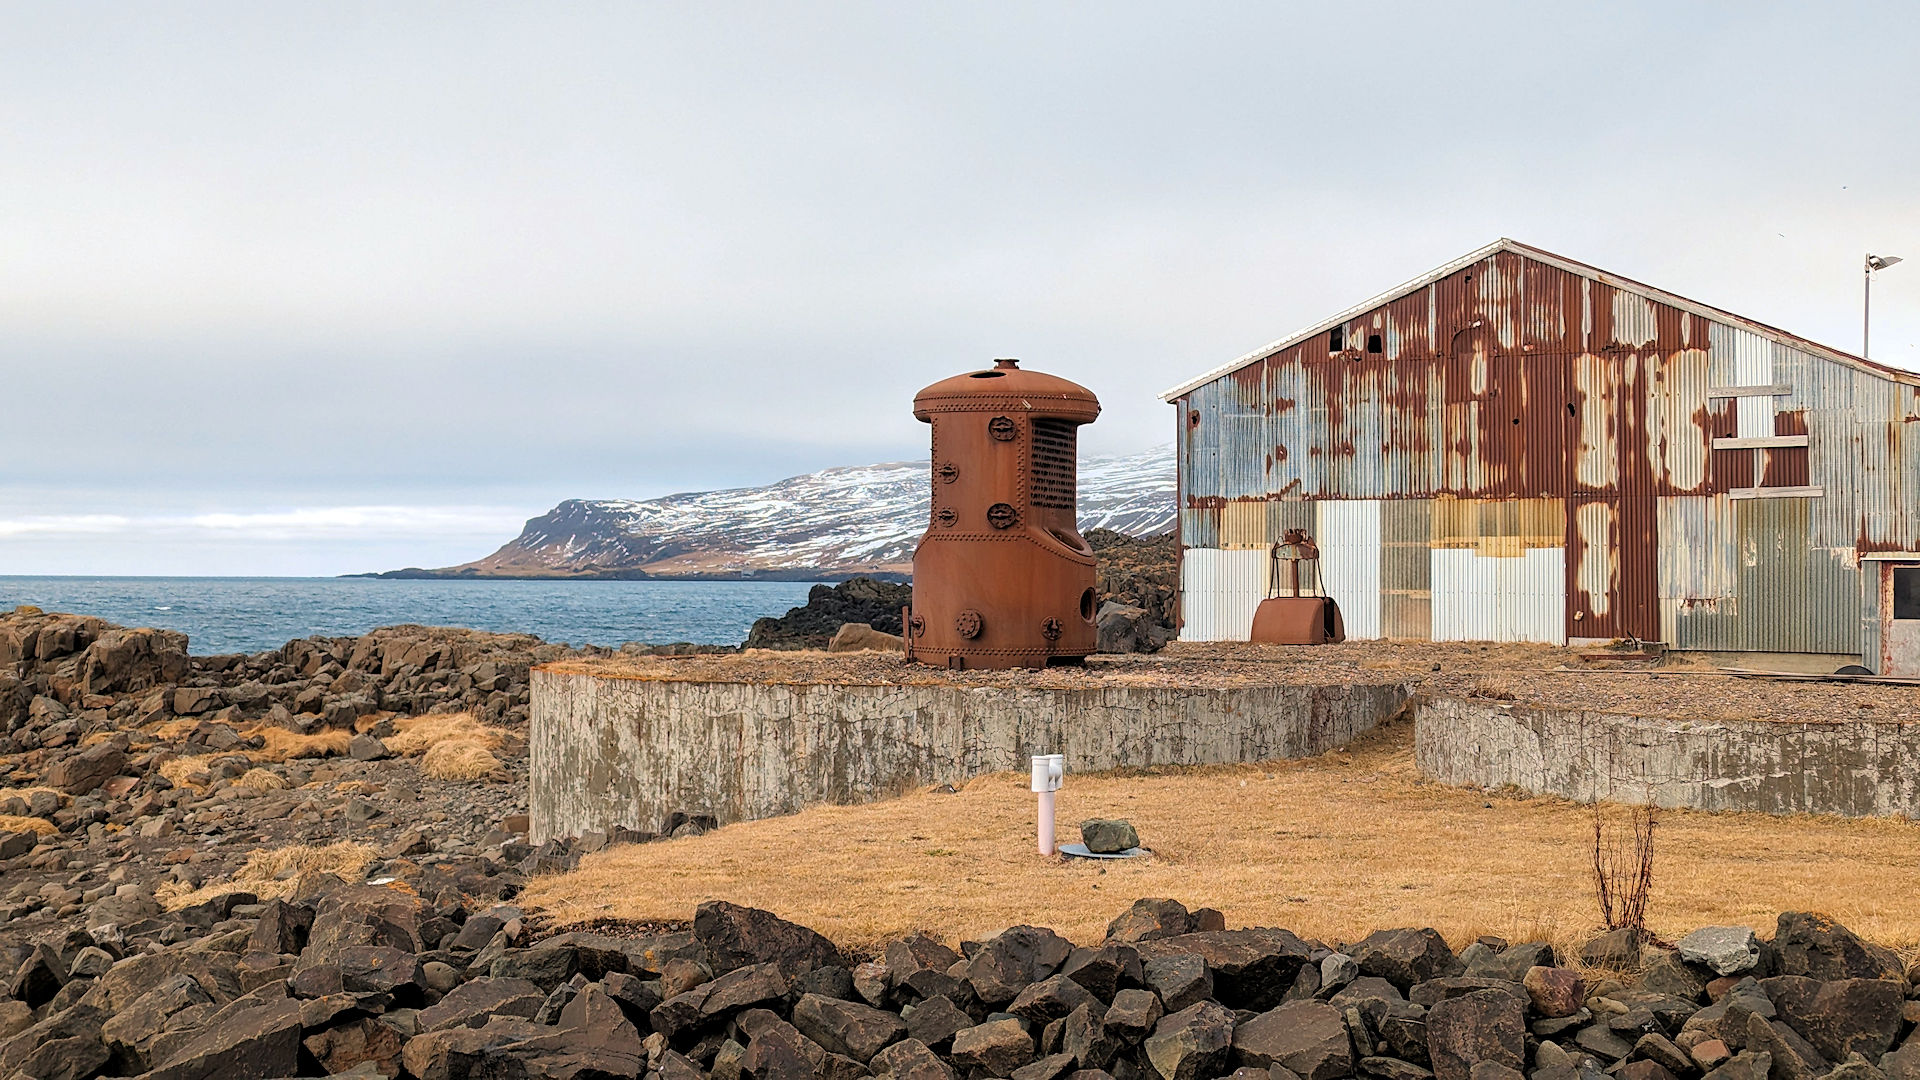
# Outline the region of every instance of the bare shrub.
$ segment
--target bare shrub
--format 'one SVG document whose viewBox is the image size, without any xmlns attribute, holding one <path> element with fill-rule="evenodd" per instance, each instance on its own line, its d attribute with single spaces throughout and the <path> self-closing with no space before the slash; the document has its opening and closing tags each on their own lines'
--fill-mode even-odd
<svg viewBox="0 0 1920 1080">
<path fill-rule="evenodd" d="M 1624 826 L 1607 822 L 1603 804 L 1596 802 L 1592 810 L 1592 863 L 1597 902 L 1605 927 L 1610 931 L 1628 928 L 1644 932 L 1646 911 L 1651 892 L 1658 809 L 1650 801 L 1644 805 L 1631 808 Z"/>
</svg>

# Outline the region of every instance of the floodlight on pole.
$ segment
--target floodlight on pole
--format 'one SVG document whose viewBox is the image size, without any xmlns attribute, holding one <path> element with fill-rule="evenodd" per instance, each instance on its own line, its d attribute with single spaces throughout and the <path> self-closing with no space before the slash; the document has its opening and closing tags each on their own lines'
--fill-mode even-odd
<svg viewBox="0 0 1920 1080">
<path fill-rule="evenodd" d="M 1872 274 L 1876 271 L 1886 269 L 1902 261 L 1902 257 L 1894 256 L 1877 256 L 1870 253 L 1865 256 L 1863 298 L 1863 334 L 1862 357 L 1870 359 L 1870 303 Z"/>
</svg>

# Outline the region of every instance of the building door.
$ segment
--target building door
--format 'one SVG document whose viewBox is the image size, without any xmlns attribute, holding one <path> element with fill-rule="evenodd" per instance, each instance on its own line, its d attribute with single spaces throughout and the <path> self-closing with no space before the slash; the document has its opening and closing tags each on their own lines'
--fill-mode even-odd
<svg viewBox="0 0 1920 1080">
<path fill-rule="evenodd" d="M 1893 677 L 1920 677 L 1920 564 L 1882 563 L 1881 656 L 1877 674 Z"/>
</svg>

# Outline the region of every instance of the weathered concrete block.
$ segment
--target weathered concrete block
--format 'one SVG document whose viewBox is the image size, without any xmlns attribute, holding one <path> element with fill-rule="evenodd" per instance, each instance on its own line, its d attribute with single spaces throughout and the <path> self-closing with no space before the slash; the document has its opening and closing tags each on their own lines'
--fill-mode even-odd
<svg viewBox="0 0 1920 1080">
<path fill-rule="evenodd" d="M 1166 765 L 1236 763 L 1312 756 L 1343 745 L 1403 709 L 1410 689 L 1400 682 L 1325 685 L 1289 684 L 1202 689 L 1113 684 L 1097 688 L 1051 689 L 950 684 L 850 684 L 681 681 L 535 669 L 530 675 L 531 842 L 620 826 L 656 830 L 672 810 L 710 813 L 722 823 L 793 813 L 809 804 L 865 802 L 992 772 L 1027 769 L 1030 754 L 1063 753 L 1072 772 Z"/>
<path fill-rule="evenodd" d="M 1920 725 L 1864 721 L 1801 723 L 1678 719 L 1434 698 L 1416 705 L 1415 762 L 1422 774 L 1444 783 L 1480 787 L 1511 785 L 1527 791 L 1585 801 L 1601 800 L 1714 810 L 1908 817 L 1920 815 Z"/>
</svg>

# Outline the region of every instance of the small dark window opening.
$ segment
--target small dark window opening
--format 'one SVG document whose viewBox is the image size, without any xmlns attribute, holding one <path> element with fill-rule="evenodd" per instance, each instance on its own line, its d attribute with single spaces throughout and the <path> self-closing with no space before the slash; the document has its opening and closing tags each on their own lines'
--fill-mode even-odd
<svg viewBox="0 0 1920 1080">
<path fill-rule="evenodd" d="M 1344 327 L 1336 327 L 1329 331 L 1329 352 L 1339 352 L 1345 350 Z"/>
<path fill-rule="evenodd" d="M 1366 352 L 1378 354 L 1383 352 L 1383 347 L 1382 336 L 1378 334 L 1370 334 L 1367 339 L 1366 346 Z"/>
<path fill-rule="evenodd" d="M 1893 618 L 1899 620 L 1920 620 L 1920 565 L 1894 568 L 1893 597 Z"/>
</svg>

